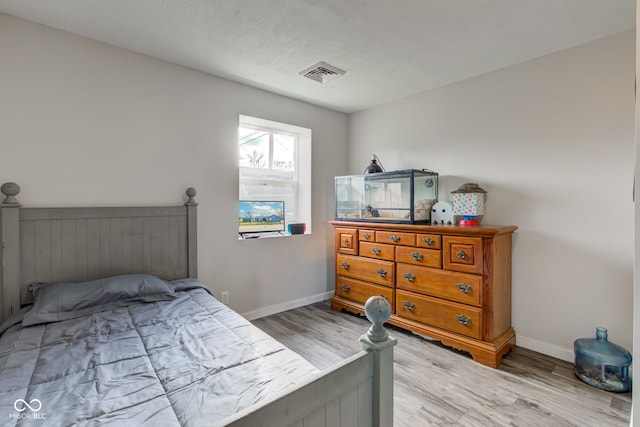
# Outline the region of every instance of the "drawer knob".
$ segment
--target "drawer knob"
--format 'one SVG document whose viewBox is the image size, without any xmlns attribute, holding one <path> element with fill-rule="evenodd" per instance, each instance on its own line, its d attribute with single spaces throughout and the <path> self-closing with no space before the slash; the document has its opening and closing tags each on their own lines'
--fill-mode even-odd
<svg viewBox="0 0 640 427">
<path fill-rule="evenodd" d="M 377 273 L 380 277 L 385 278 L 387 274 L 387 271 L 381 268 L 377 270 Z"/>
<path fill-rule="evenodd" d="M 415 304 L 409 301 L 404 301 L 403 304 L 404 307 L 409 310 L 413 310 L 415 308 Z"/>
<path fill-rule="evenodd" d="M 377 247 L 373 247 L 371 250 L 371 252 L 375 255 L 379 255 L 381 253 L 381 249 Z"/>
<path fill-rule="evenodd" d="M 349 243 L 349 239 L 344 239 L 343 242 L 344 245 L 348 245 Z"/>
<path fill-rule="evenodd" d="M 463 315 L 456 315 L 455 317 L 458 322 L 459 323 L 466 326 L 467 324 L 468 326 L 471 322 L 471 319 Z"/>
<path fill-rule="evenodd" d="M 368 240 L 369 238 L 370 240 L 371 235 L 368 233 L 363 233 L 363 238 Z"/>
<path fill-rule="evenodd" d="M 415 280 L 416 276 L 413 274 L 409 272 L 405 273 L 404 272 L 403 276 L 407 281 L 412 282 Z"/>
<path fill-rule="evenodd" d="M 423 255 L 419 252 L 413 252 L 412 254 L 411 252 L 411 257 L 416 261 L 422 261 L 423 259 Z"/>
<path fill-rule="evenodd" d="M 456 253 L 456 257 L 460 259 L 465 259 L 466 257 L 466 253 L 462 250 L 460 250 Z"/>
<path fill-rule="evenodd" d="M 343 284 L 342 286 L 342 290 L 345 292 L 349 292 L 350 290 L 350 286 L 346 284 Z"/>
<path fill-rule="evenodd" d="M 456 288 L 460 291 L 464 293 L 468 293 L 472 291 L 473 287 L 472 286 L 465 283 L 458 283 L 457 285 L 456 283 Z"/>
<path fill-rule="evenodd" d="M 400 239 L 400 237 L 395 235 L 393 235 L 389 238 L 395 243 L 397 243 Z"/>
<path fill-rule="evenodd" d="M 341 264 L 344 269 L 348 270 L 350 268 L 350 264 L 346 262 L 344 262 Z"/>
<path fill-rule="evenodd" d="M 435 240 L 430 237 L 427 237 L 422 239 L 425 244 L 429 246 L 432 246 L 435 242 Z"/>
</svg>

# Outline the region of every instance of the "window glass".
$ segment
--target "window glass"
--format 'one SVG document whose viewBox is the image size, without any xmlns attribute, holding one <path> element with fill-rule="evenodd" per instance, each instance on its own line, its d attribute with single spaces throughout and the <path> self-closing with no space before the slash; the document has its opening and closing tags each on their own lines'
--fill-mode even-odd
<svg viewBox="0 0 640 427">
<path fill-rule="evenodd" d="M 270 151 L 270 136 L 268 132 L 240 127 L 240 134 L 239 150 L 240 156 L 240 166 L 254 168 L 268 168 L 270 163 L 270 159 L 269 155 Z"/>
<path fill-rule="evenodd" d="M 290 135 L 286 135 L 274 133 L 273 136 L 273 169 L 288 171 L 295 171 L 295 137 Z"/>
</svg>

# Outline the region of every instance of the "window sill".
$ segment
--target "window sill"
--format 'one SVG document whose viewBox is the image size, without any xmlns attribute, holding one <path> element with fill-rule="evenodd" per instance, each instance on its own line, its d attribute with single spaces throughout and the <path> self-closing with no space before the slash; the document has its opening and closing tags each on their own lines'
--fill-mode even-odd
<svg viewBox="0 0 640 427">
<path fill-rule="evenodd" d="M 238 240 L 249 240 L 260 239 L 271 238 L 290 237 L 307 235 L 312 233 L 295 234 L 291 234 L 287 232 L 266 232 L 264 233 L 247 233 L 238 236 Z"/>
</svg>

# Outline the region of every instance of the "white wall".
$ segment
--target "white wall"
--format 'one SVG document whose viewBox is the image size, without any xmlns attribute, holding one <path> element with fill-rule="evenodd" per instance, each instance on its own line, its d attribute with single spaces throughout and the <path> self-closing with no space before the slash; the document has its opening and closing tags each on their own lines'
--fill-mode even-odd
<svg viewBox="0 0 640 427">
<path fill-rule="evenodd" d="M 610 340 L 628 349 L 632 346 L 633 247 L 634 105 L 635 32 L 628 32 L 598 41 L 352 115 L 350 129 L 349 172 L 361 174 L 372 152 L 378 154 L 387 169 L 428 168 L 440 172 L 440 199 L 451 200 L 450 192 L 465 182 L 476 182 L 488 191 L 485 224 L 517 224 L 513 248 L 513 323 L 519 345 L 573 361 L 573 340 L 582 337 L 592 337 L 596 326 L 608 327 Z"/>
<path fill-rule="evenodd" d="M 234 83 L 185 68 L 4 15 L 0 17 L 0 182 L 15 181 L 23 188 L 18 199 L 26 206 L 143 205 L 182 203 L 184 190 L 191 185 L 198 190 L 199 278 L 219 295 L 222 290 L 230 290 L 230 306 L 241 312 L 257 315 L 326 296 L 333 286 L 332 262 L 333 238 L 327 222 L 333 215 L 333 177 L 347 170 L 346 153 L 349 120 L 346 115 Z M 313 235 L 246 241 L 237 241 L 237 130 L 239 113 L 310 128 L 313 136 Z"/>
<path fill-rule="evenodd" d="M 571 360 L 573 339 L 592 335 L 596 325 L 608 327 L 611 341 L 632 349 L 633 217 L 632 191 L 634 160 L 634 33 L 626 33 L 348 116 L 0 14 L 0 182 L 15 181 L 21 185 L 20 201 L 26 206 L 143 205 L 178 202 L 186 186 L 197 187 L 199 203 L 199 277 L 216 292 L 230 290 L 232 308 L 253 317 L 326 296 L 333 289 L 332 234 L 326 223 L 333 215 L 333 176 L 362 172 L 373 151 L 379 155 L 387 169 L 430 168 L 441 173 L 440 194 L 445 200 L 462 182 L 475 181 L 489 191 L 485 223 L 517 225 L 513 255 L 513 323 L 520 345 Z M 236 140 L 239 113 L 311 128 L 313 133 L 313 235 L 238 242 L 235 228 L 237 191 Z"/>
</svg>

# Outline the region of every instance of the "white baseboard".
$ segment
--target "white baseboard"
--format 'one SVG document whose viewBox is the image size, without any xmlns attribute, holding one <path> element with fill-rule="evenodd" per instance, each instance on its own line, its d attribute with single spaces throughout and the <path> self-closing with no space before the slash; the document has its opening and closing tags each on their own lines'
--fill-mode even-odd
<svg viewBox="0 0 640 427">
<path fill-rule="evenodd" d="M 333 290 L 291 301 L 284 302 L 244 313 L 241 313 L 243 317 L 250 321 L 264 317 L 311 304 L 329 299 L 335 294 Z"/>
<path fill-rule="evenodd" d="M 540 341 L 517 334 L 516 339 L 516 345 L 537 352 L 562 360 L 573 363 L 574 361 L 574 352 L 572 348 L 571 349 Z"/>
</svg>

